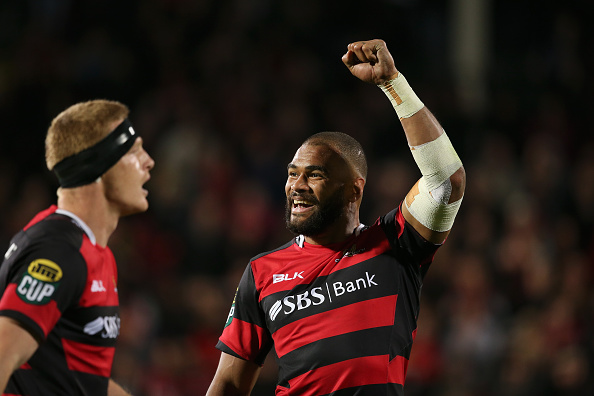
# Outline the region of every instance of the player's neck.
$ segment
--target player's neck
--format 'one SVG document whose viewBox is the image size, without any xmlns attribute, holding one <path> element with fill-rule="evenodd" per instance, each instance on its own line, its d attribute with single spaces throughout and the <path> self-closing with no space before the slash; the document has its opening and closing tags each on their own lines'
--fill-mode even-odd
<svg viewBox="0 0 594 396">
<path fill-rule="evenodd" d="M 74 214 L 82 220 L 92 231 L 96 239 L 96 243 L 100 246 L 105 247 L 111 235 L 115 230 L 117 226 L 119 218 L 119 214 L 113 212 L 110 208 L 104 196 L 100 190 L 101 186 L 93 184 L 70 189 L 60 189 L 58 192 L 58 208 L 66 210 Z"/>
<path fill-rule="evenodd" d="M 343 242 L 353 235 L 360 223 L 358 216 L 342 220 L 338 220 L 330 226 L 324 231 L 316 235 L 310 236 L 305 236 L 305 241 L 308 243 L 318 245 L 329 245 Z"/>
</svg>

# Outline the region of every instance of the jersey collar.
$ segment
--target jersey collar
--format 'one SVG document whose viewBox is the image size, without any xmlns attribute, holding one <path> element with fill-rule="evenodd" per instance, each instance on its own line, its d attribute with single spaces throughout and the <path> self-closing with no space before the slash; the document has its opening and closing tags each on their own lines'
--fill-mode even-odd
<svg viewBox="0 0 594 396">
<path fill-rule="evenodd" d="M 305 237 L 304 235 L 300 235 L 295 238 L 295 242 L 300 248 L 304 248 L 305 244 Z M 366 226 L 362 223 L 353 231 L 353 235 L 358 236 L 361 232 Z"/>
<path fill-rule="evenodd" d="M 81 219 L 73 213 L 64 209 L 57 209 L 55 213 L 57 213 L 71 218 L 74 223 L 86 233 L 90 241 L 94 245 L 96 245 L 96 239 L 94 234 L 88 225 Z"/>
</svg>

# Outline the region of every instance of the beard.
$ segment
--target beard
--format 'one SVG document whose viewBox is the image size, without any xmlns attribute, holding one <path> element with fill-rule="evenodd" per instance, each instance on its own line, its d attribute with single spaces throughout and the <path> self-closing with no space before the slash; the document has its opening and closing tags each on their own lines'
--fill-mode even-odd
<svg viewBox="0 0 594 396">
<path fill-rule="evenodd" d="M 322 204 L 312 196 L 311 198 L 305 196 L 304 198 L 310 201 L 318 204 L 318 206 L 306 219 L 302 220 L 298 218 L 291 219 L 291 208 L 292 210 L 291 196 L 287 197 L 285 215 L 286 225 L 289 231 L 297 235 L 312 236 L 318 235 L 325 231 L 328 227 L 343 215 L 345 206 L 344 193 L 345 186 L 342 186 Z"/>
</svg>

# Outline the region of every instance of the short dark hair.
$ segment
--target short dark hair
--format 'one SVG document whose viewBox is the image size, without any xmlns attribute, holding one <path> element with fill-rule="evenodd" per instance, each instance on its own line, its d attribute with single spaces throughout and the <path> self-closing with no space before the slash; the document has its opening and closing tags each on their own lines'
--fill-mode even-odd
<svg viewBox="0 0 594 396">
<path fill-rule="evenodd" d="M 333 132 L 328 131 L 317 133 L 309 137 L 302 145 L 311 144 L 315 145 L 322 144 L 327 144 L 333 148 L 350 164 L 351 164 L 355 171 L 366 180 L 368 168 L 365 153 L 360 143 L 355 139 L 349 135 L 341 132 Z"/>
</svg>

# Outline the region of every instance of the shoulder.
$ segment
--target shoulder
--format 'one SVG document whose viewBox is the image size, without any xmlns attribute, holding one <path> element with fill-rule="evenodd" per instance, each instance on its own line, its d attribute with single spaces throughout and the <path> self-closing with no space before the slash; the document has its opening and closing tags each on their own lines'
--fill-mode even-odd
<svg viewBox="0 0 594 396">
<path fill-rule="evenodd" d="M 392 210 L 378 219 L 375 225 L 379 225 L 385 230 L 389 230 L 397 236 L 401 235 L 405 228 L 406 221 L 402 213 L 400 204 L 398 207 Z"/>
<path fill-rule="evenodd" d="M 250 259 L 244 277 L 249 276 L 255 284 L 259 287 L 265 279 L 270 278 L 277 273 L 287 265 L 287 263 L 296 260 L 300 255 L 300 248 L 296 241 L 297 238 L 294 238 L 284 244 L 274 249 L 259 254 Z"/>
<path fill-rule="evenodd" d="M 286 250 L 296 244 L 296 237 L 286 243 L 276 248 L 259 254 L 255 256 L 250 259 L 250 263 L 253 263 L 257 261 L 266 261 L 263 259 L 268 259 L 273 257 L 281 256 L 288 251 Z"/>
<path fill-rule="evenodd" d="M 441 246 L 430 242 L 424 239 L 405 218 L 400 205 L 399 206 L 383 216 L 379 218 L 373 226 L 381 226 L 390 241 L 395 241 L 400 239 L 404 236 L 407 236 L 418 241 L 418 243 L 426 243 L 432 246 Z"/>
<path fill-rule="evenodd" d="M 256 273 L 283 267 L 287 261 L 294 259 L 299 253 L 300 249 L 296 242 L 296 238 L 294 238 L 283 245 L 253 257 L 252 258 L 249 265 L 256 276 Z"/>
<path fill-rule="evenodd" d="M 28 226 L 15 236 L 11 242 L 11 255 L 4 260 L 14 269 L 27 267 L 29 271 L 37 268 L 41 271 L 47 267 L 60 273 L 64 271 L 71 273 L 84 273 L 87 269 L 80 251 L 85 233 L 66 217 L 55 214 L 51 214 L 41 220 Z"/>
<path fill-rule="evenodd" d="M 58 214 L 51 214 L 42 220 L 23 230 L 23 232 L 31 241 L 41 243 L 48 241 L 52 243 L 69 244 L 78 248 L 82 243 L 84 232 L 80 227 L 78 227 L 69 217 Z"/>
<path fill-rule="evenodd" d="M 401 206 L 398 207 L 378 219 L 373 227 L 377 227 L 382 229 L 392 248 L 398 251 L 404 251 L 414 256 L 432 256 L 441 245 L 429 241 L 419 234 L 411 224 L 407 222 L 402 213 Z"/>
</svg>

